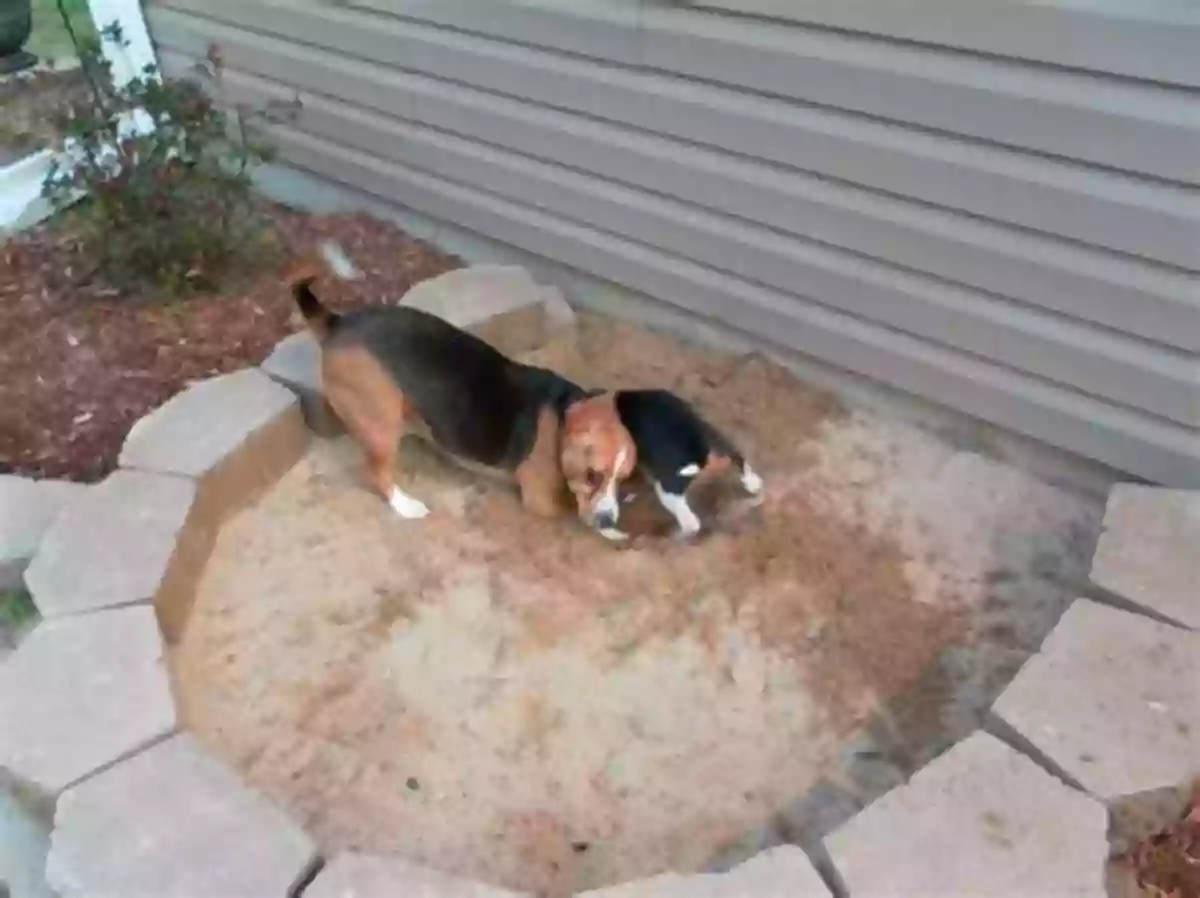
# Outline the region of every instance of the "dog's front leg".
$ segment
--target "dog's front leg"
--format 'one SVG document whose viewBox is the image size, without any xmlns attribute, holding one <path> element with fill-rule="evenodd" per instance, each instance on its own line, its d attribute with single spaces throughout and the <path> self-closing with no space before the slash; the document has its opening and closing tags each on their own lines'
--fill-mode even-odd
<svg viewBox="0 0 1200 898">
<path fill-rule="evenodd" d="M 699 533 L 702 525 L 700 520 L 691 507 L 685 494 L 671 492 L 664 488 L 657 480 L 653 484 L 656 496 L 663 507 L 675 518 L 678 527 L 675 538 L 682 539 L 688 539 Z"/>
</svg>

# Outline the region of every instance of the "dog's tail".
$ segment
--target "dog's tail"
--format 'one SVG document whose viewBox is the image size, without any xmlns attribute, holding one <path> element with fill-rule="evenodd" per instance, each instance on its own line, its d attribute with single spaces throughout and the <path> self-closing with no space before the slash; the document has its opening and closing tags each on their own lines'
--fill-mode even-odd
<svg viewBox="0 0 1200 898">
<path fill-rule="evenodd" d="M 290 265 L 284 272 L 281 279 L 290 292 L 308 327 L 320 340 L 336 330 L 341 317 L 323 304 L 312 289 L 314 282 L 328 270 L 341 280 L 357 279 L 361 275 L 340 247 L 332 242 L 323 243 L 317 253 L 304 257 Z"/>
</svg>

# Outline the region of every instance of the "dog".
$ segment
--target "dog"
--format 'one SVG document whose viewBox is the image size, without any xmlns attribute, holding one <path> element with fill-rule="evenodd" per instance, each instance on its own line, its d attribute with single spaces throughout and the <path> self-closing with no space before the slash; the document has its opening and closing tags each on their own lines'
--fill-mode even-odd
<svg viewBox="0 0 1200 898">
<path fill-rule="evenodd" d="M 432 314 L 402 305 L 376 307 L 340 314 L 326 307 L 313 292 L 313 283 L 327 271 L 343 279 L 353 276 L 353 266 L 337 245 L 325 243 L 318 254 L 297 261 L 281 277 L 319 346 L 324 396 L 349 433 L 364 448 L 370 482 L 397 515 L 418 520 L 430 514 L 426 503 L 400 489 L 394 476 L 398 444 L 407 429 L 426 434 L 435 446 L 471 467 L 480 467 L 515 480 L 524 506 L 539 516 L 553 517 L 563 510 L 567 487 L 575 497 L 582 519 L 603 532 L 616 518 L 615 492 L 611 503 L 607 492 L 632 473 L 638 455 L 632 439 L 609 400 L 549 370 L 512 361 L 486 342 Z"/>
<path fill-rule="evenodd" d="M 746 492 L 755 497 L 761 496 L 764 488 L 763 481 L 732 442 L 699 414 L 697 410 L 678 395 L 663 389 L 618 390 L 595 398 L 593 402 L 610 401 L 623 426 L 632 437 L 637 455 L 637 467 L 651 485 L 660 504 L 676 521 L 678 539 L 689 539 L 700 532 L 703 524 L 689 502 L 687 494 L 693 486 L 716 477 L 731 468 L 735 469 Z M 619 503 L 605 501 L 601 533 L 611 540 L 625 540 L 629 535 L 620 529 Z M 601 469 L 620 467 L 615 462 L 605 465 L 602 460 L 593 460 Z M 605 497 L 618 495 L 619 485 L 612 485 Z"/>
</svg>

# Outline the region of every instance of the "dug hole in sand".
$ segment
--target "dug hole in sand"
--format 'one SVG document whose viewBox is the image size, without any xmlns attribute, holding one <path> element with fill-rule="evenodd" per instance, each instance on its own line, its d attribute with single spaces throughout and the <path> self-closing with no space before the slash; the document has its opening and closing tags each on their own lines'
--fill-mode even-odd
<svg viewBox="0 0 1200 898">
<path fill-rule="evenodd" d="M 850 413 L 765 359 L 705 352 L 639 329 L 584 316 L 576 354 L 543 350 L 537 359 L 587 384 L 670 386 L 689 398 L 739 442 L 767 483 L 767 499 L 756 509 L 725 499 L 719 530 L 696 546 L 660 540 L 621 550 L 570 521 L 544 522 L 523 513 L 510 490 L 461 471 L 410 439 L 401 453 L 400 485 L 434 510 L 424 521 L 402 521 L 361 485 L 359 452 L 347 440 L 321 441 L 270 492 L 223 527 L 172 665 L 187 727 L 308 828 L 328 854 L 343 848 L 401 856 L 444 871 L 553 897 L 666 870 L 695 871 L 820 780 L 839 781 L 844 749 L 883 704 L 907 692 L 952 654 L 958 665 L 920 709 L 924 739 L 935 740 L 960 717 L 998 691 L 1056 620 L 1086 564 L 1099 522 L 1100 506 L 889 419 Z"/>
</svg>

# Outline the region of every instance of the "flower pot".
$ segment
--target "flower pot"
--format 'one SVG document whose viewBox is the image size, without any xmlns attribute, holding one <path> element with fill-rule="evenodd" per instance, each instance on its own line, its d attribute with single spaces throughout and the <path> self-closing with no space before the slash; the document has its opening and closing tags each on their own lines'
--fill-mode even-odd
<svg viewBox="0 0 1200 898">
<path fill-rule="evenodd" d="M 23 48 L 31 33 L 32 27 L 32 13 L 31 0 L 0 0 L 0 73 L 16 71 L 32 64 L 37 59 L 30 54 L 23 52 Z"/>
</svg>

